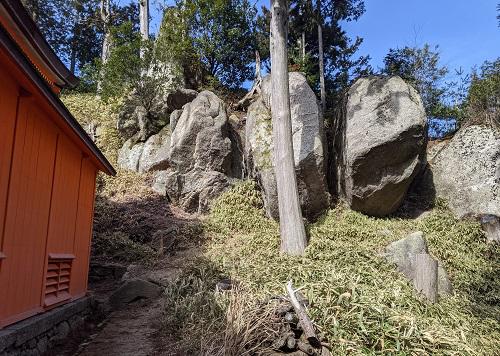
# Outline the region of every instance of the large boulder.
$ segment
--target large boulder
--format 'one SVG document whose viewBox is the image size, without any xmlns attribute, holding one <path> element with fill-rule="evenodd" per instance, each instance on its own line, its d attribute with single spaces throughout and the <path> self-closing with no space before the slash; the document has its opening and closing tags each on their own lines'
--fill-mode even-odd
<svg viewBox="0 0 500 356">
<path fill-rule="evenodd" d="M 500 216 L 500 134 L 492 128 L 476 125 L 462 128 L 435 156 L 430 163 L 436 195 L 447 200 L 450 208 L 458 217 L 479 217 L 483 215 L 489 215 Z"/>
<path fill-rule="evenodd" d="M 140 95 L 135 91 L 131 92 L 125 101 L 118 116 L 117 128 L 123 138 L 126 140 L 132 139 L 133 143 L 146 141 L 152 135 L 157 133 L 169 123 L 171 114 L 176 110 L 180 109 L 187 103 L 193 101 L 198 92 L 188 89 L 180 88 L 163 93 L 164 90 L 159 90 L 157 95 L 151 101 L 142 99 Z M 145 101 L 148 102 L 145 106 Z"/>
<path fill-rule="evenodd" d="M 213 93 L 209 91 L 203 91 L 192 102 L 186 105 L 177 121 L 170 139 L 169 160 L 171 168 L 156 173 L 153 187 L 158 193 L 167 195 L 174 202 L 188 211 L 203 213 L 209 209 L 210 202 L 231 186 L 235 178 L 240 178 L 241 174 L 234 166 L 234 156 L 237 155 L 235 144 L 231 138 L 230 129 L 225 104 Z"/>
<path fill-rule="evenodd" d="M 426 115 L 421 99 L 416 90 L 399 77 L 371 77 L 358 79 L 350 89 L 346 101 L 346 119 L 341 122 L 335 138 L 336 158 L 338 168 L 338 193 L 353 209 L 372 216 L 384 216 L 394 212 L 402 203 L 410 185 L 425 163 L 426 129 Z"/>
<path fill-rule="evenodd" d="M 118 153 L 118 164 L 121 168 L 142 173 L 152 171 L 165 170 L 170 166 L 169 161 L 170 137 L 170 131 L 169 126 L 165 126 L 160 132 L 149 137 L 146 142 L 141 142 L 135 143 L 132 137 L 128 140 L 127 140 Z"/>
<path fill-rule="evenodd" d="M 310 219 L 317 218 L 329 205 L 330 197 L 328 191 L 325 173 L 325 160 L 323 120 L 316 96 L 308 84 L 304 75 L 296 72 L 290 72 L 289 80 L 293 148 L 300 202 L 304 216 Z M 271 98 L 271 87 L 270 76 L 263 79 L 262 90 L 262 97 L 250 105 L 247 112 L 245 153 L 250 176 L 257 179 L 261 185 L 267 214 L 275 219 L 279 218 L 276 181 L 273 165 L 273 144 L 270 106 Z"/>
</svg>

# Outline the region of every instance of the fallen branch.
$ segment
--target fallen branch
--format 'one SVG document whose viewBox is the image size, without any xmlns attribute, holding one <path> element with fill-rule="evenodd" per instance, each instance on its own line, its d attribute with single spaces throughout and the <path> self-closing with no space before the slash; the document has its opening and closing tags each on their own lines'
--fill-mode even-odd
<svg viewBox="0 0 500 356">
<path fill-rule="evenodd" d="M 317 336 L 312 322 L 306 312 L 303 304 L 299 302 L 296 296 L 292 285 L 292 281 L 289 281 L 286 288 L 290 298 L 290 301 L 298 317 L 300 325 L 304 333 L 304 335 L 308 341 L 313 347 L 317 348 L 321 347 L 321 343 Z"/>
</svg>

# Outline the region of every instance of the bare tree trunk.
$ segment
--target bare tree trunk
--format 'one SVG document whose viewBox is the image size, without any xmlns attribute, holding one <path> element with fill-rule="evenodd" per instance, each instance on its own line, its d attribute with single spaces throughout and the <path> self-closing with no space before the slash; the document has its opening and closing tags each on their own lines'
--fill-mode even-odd
<svg viewBox="0 0 500 356">
<path fill-rule="evenodd" d="M 101 58 L 102 64 L 106 64 L 109 58 L 111 43 L 110 22 L 111 18 L 110 7 L 110 0 L 101 0 L 101 7 L 100 11 L 101 19 L 103 23 L 104 31 L 104 38 L 102 47 Z"/>
<path fill-rule="evenodd" d="M 288 254 L 297 255 L 303 254 L 307 241 L 299 200 L 295 170 L 292 138 L 290 104 L 287 45 L 288 15 L 288 5 L 287 0 L 271 0 L 271 31 L 272 35 L 271 48 L 271 55 L 272 105 L 272 118 L 274 149 L 275 173 L 276 177 L 279 209 L 281 242 L 281 250 Z"/>
<path fill-rule="evenodd" d="M 139 0 L 140 14 L 140 30 L 141 36 L 143 41 L 147 41 L 149 38 L 149 0 Z M 143 58 L 144 52 L 144 51 L 141 47 L 141 58 Z"/>
<path fill-rule="evenodd" d="M 306 52 L 305 33 L 306 32 L 302 32 L 302 38 L 301 42 L 302 48 L 302 62 L 305 63 Z"/>
<path fill-rule="evenodd" d="M 110 0 L 101 0 L 100 7 L 100 14 L 104 29 L 104 37 L 102 46 L 101 57 L 101 62 L 102 66 L 101 70 L 100 77 L 97 84 L 97 92 L 99 96 L 102 90 L 102 79 L 104 75 L 105 66 L 108 61 L 111 49 L 111 45 L 112 39 L 110 31 L 110 23 L 111 19 L 110 6 Z"/>
<path fill-rule="evenodd" d="M 261 93 L 262 78 L 261 71 L 261 61 L 259 52 L 255 50 L 255 70 L 254 81 L 252 87 L 248 93 L 236 104 L 236 109 L 244 109 L 249 106 L 251 102 L 255 96 Z"/>
<path fill-rule="evenodd" d="M 323 44 L 322 27 L 321 4 L 321 0 L 317 0 L 317 14 L 318 36 L 318 51 L 319 59 L 320 89 L 321 105 L 323 113 L 325 112 L 326 108 L 326 92 L 325 85 L 324 62 L 324 55 Z"/>
<path fill-rule="evenodd" d="M 76 68 L 76 50 L 75 39 L 72 40 L 70 59 L 70 70 L 74 75 Z"/>
</svg>

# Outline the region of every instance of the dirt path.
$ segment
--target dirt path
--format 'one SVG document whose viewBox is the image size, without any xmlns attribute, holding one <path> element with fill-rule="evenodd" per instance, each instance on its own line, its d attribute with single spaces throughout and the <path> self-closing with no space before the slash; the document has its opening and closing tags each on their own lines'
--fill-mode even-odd
<svg viewBox="0 0 500 356">
<path fill-rule="evenodd" d="M 161 325 L 162 309 L 162 301 L 160 299 L 155 301 L 147 303 L 137 302 L 120 311 L 113 312 L 106 321 L 102 329 L 89 340 L 80 345 L 80 349 L 74 354 L 82 356 L 97 356 L 126 355 L 145 356 L 158 355 L 162 354 L 155 350 L 154 336 L 159 330 Z"/>
<path fill-rule="evenodd" d="M 76 345 L 68 346 L 67 350 L 58 352 L 57 355 L 100 356 L 143 356 L 174 355 L 164 347 L 165 339 L 161 333 L 163 314 L 163 296 L 155 300 L 146 300 L 142 299 L 135 301 L 116 311 L 111 312 L 101 324 L 84 340 L 80 340 Z M 130 278 L 140 278 L 153 281 L 164 286 L 173 281 L 182 271 L 184 265 L 198 256 L 201 252 L 201 248 L 194 246 L 178 252 L 172 256 L 167 256 L 152 269 L 141 267 L 134 270 Z"/>
</svg>

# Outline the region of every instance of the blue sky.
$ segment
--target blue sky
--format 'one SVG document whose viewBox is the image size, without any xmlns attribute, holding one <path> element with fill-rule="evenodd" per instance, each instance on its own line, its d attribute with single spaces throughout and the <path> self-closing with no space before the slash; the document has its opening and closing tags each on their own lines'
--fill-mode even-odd
<svg viewBox="0 0 500 356">
<path fill-rule="evenodd" d="M 468 72 L 475 65 L 479 65 L 486 60 L 492 60 L 500 56 L 500 30 L 498 24 L 496 7 L 500 0 L 365 0 L 366 12 L 357 22 L 346 23 L 345 28 L 351 37 L 361 36 L 365 40 L 357 54 L 368 54 L 372 57 L 371 64 L 376 69 L 383 65 L 383 58 L 390 48 L 419 45 L 426 43 L 440 46 L 442 63 L 450 68 L 452 74 L 454 69 L 462 68 Z M 151 0 L 151 14 L 153 18 L 150 31 L 157 32 L 159 24 L 160 9 L 165 0 Z M 270 1 L 256 0 L 259 7 L 263 4 L 269 7 Z M 118 0 L 122 3 L 126 3 L 130 0 Z"/>
</svg>

